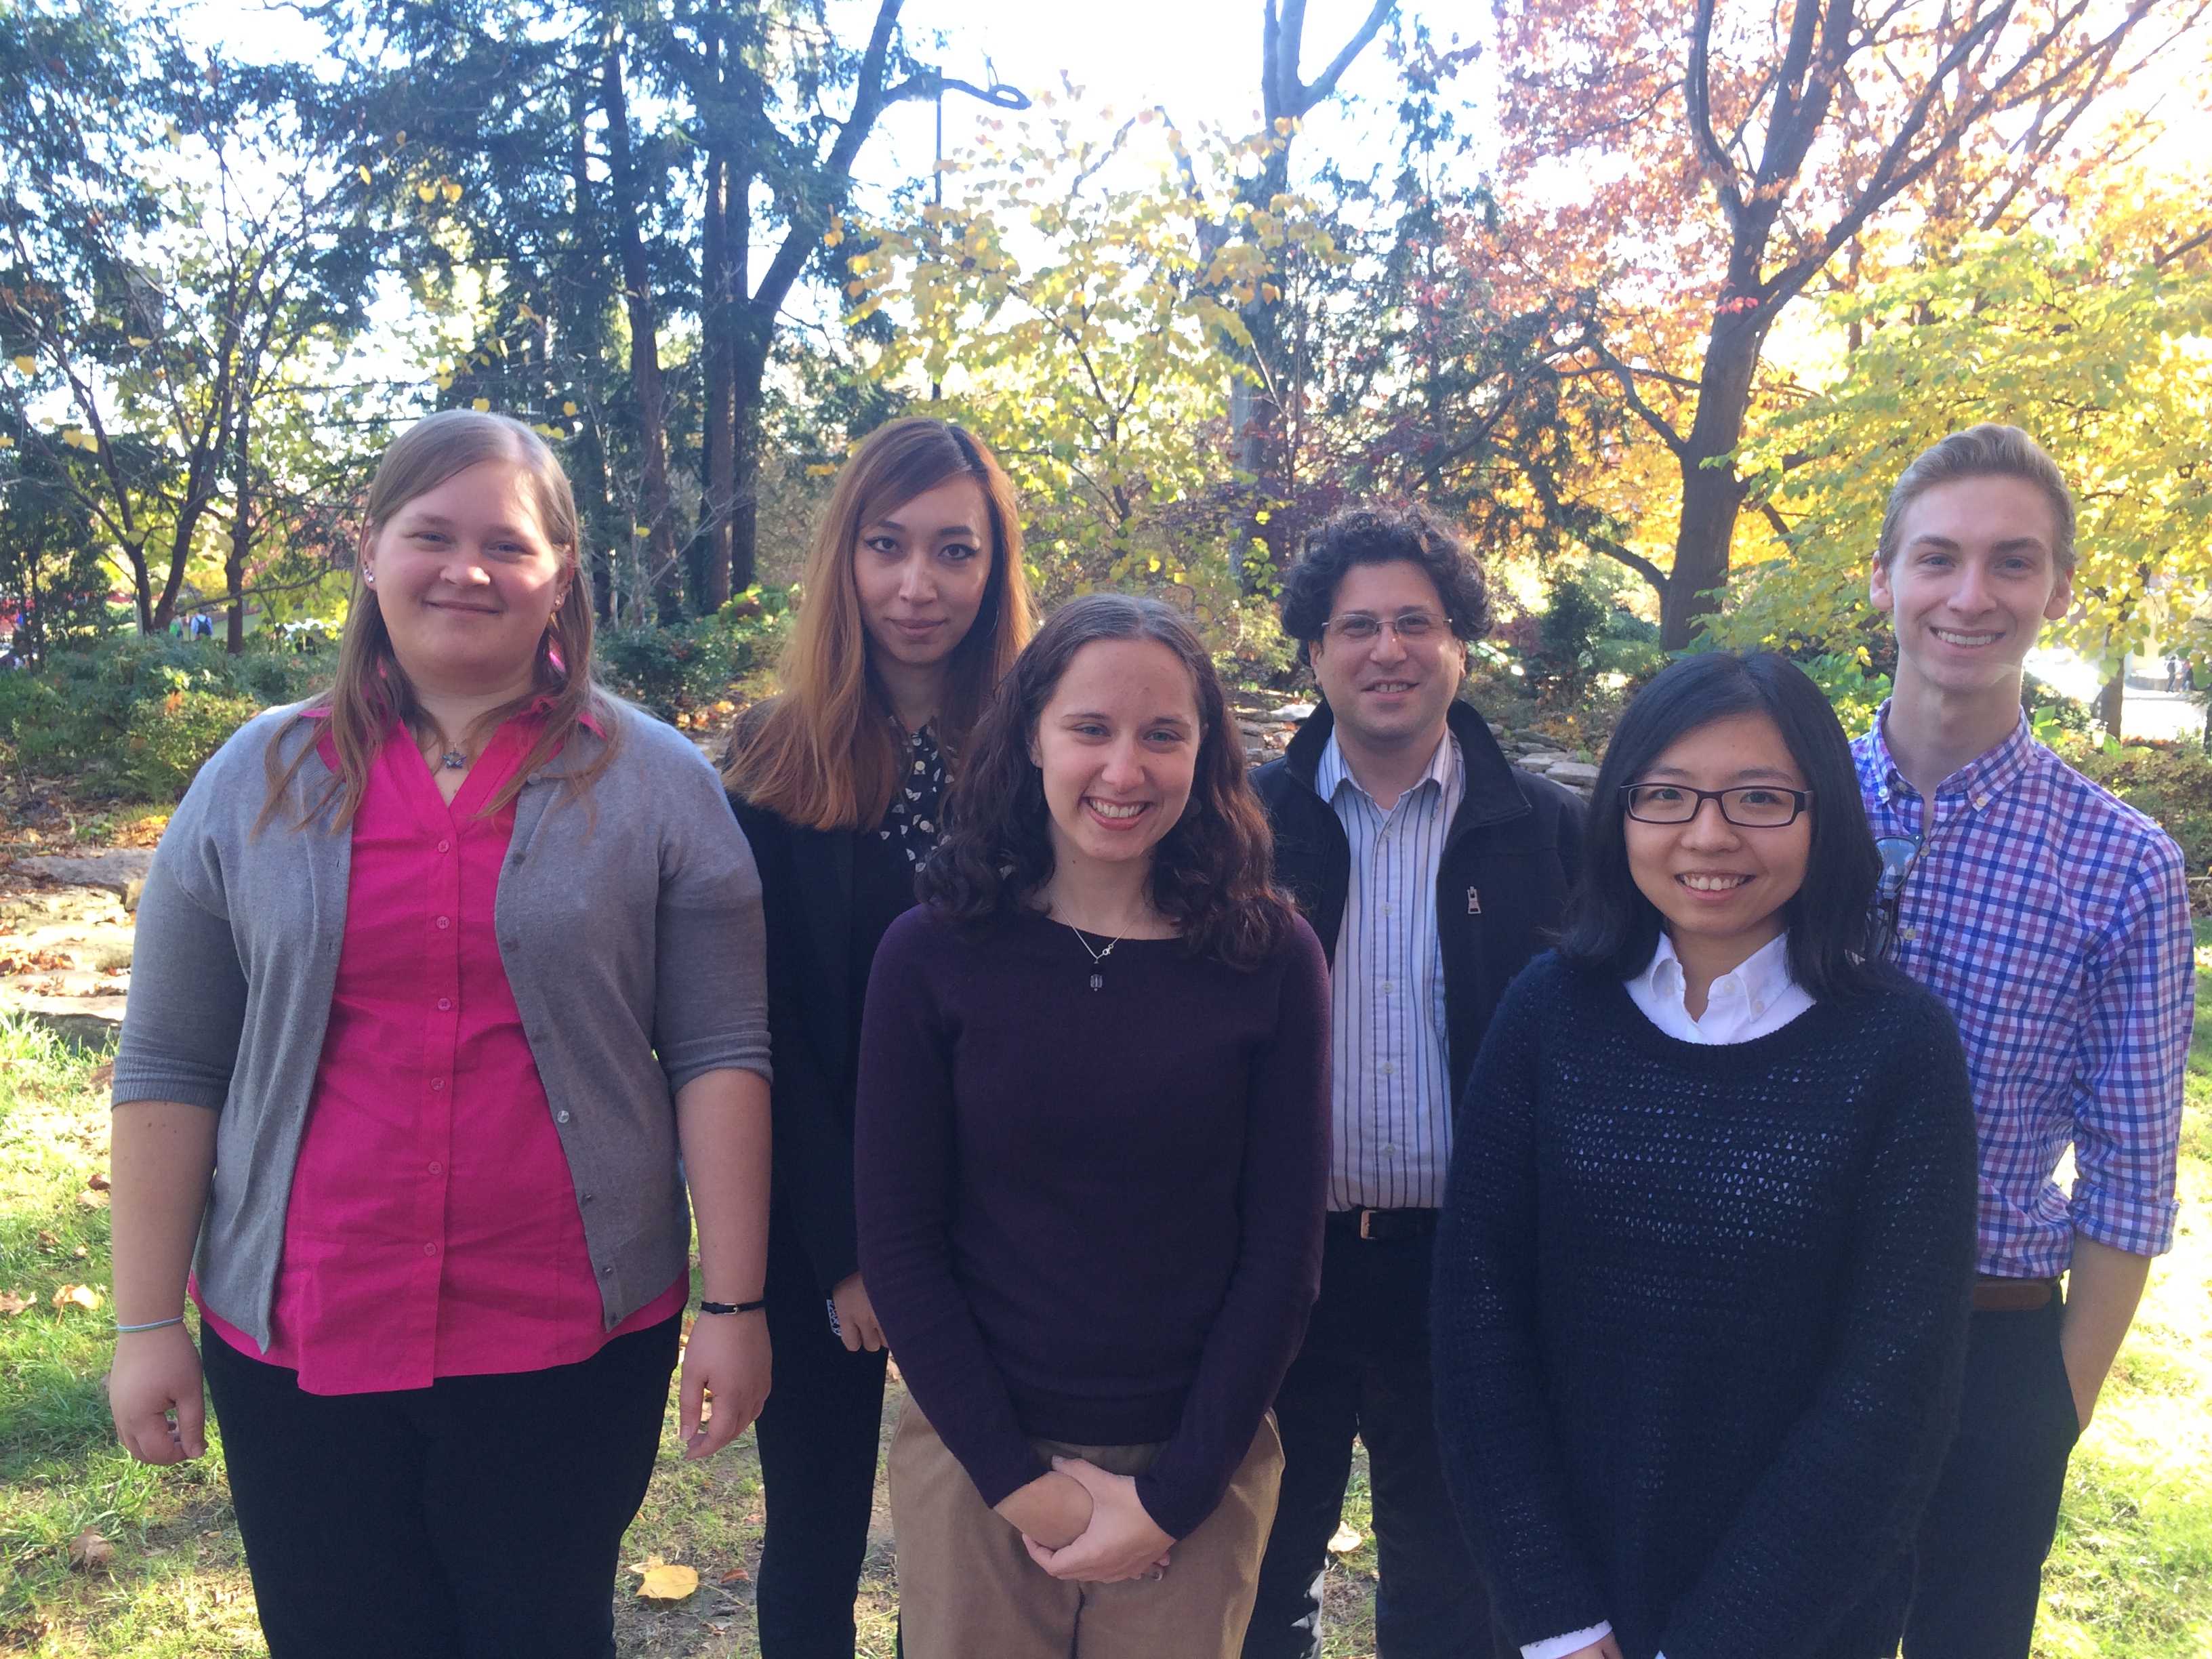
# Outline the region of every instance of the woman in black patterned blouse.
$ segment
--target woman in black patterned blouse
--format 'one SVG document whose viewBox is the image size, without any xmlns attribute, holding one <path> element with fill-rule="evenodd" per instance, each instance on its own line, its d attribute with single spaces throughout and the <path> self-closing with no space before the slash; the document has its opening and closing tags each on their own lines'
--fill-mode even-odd
<svg viewBox="0 0 2212 1659">
<path fill-rule="evenodd" d="M 725 781 L 762 872 L 768 939 L 775 1172 L 767 1290 L 776 1383 L 757 1428 L 766 1495 L 767 1533 L 756 1599 L 763 1659 L 816 1659 L 854 1651 L 853 1606 L 867 1540 L 887 1353 L 860 1273 L 853 1193 L 854 1093 L 863 997 L 877 945 L 894 919 L 915 902 L 915 875 L 940 834 L 939 804 L 963 738 L 1033 629 L 1013 489 L 993 456 L 960 428 L 933 418 L 892 422 L 864 441 L 840 474 L 803 575 L 805 600 L 778 672 L 782 695 L 747 714 L 733 740 Z"/>
</svg>

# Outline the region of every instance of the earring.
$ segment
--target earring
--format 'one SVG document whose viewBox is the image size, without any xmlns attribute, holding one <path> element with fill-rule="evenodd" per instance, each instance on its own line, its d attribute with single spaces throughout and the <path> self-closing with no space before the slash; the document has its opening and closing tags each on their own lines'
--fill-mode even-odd
<svg viewBox="0 0 2212 1659">
<path fill-rule="evenodd" d="M 373 586 L 374 580 L 373 572 L 365 572 L 363 578 L 365 584 Z"/>
</svg>

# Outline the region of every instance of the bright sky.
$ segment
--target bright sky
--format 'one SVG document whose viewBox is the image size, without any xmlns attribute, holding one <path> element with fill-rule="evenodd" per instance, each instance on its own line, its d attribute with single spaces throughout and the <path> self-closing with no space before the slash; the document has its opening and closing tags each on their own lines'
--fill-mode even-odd
<svg viewBox="0 0 2212 1659">
<path fill-rule="evenodd" d="M 1057 87 L 1063 70 L 1098 100 L 1129 111 L 1158 101 L 1183 126 L 1207 120 L 1242 131 L 1257 125 L 1261 0 L 1121 0 L 1099 7 L 1038 5 L 1032 0 L 908 0 L 901 18 L 911 51 L 954 77 L 984 85 L 994 77 L 1030 93 Z M 258 0 L 202 0 L 187 19 L 190 33 L 251 60 L 311 57 L 321 48 L 321 32 L 289 9 L 262 6 Z M 1393 76 L 1378 46 L 1370 45 L 1341 85 L 1345 92 L 1381 100 L 1362 112 L 1328 111 L 1309 127 L 1314 152 L 1363 149 L 1378 125 L 1386 135 Z M 932 157 L 933 111 L 928 103 L 908 103 L 891 110 L 864 154 L 860 172 L 873 185 L 926 174 Z M 1303 76 L 1310 81 L 1334 57 L 1369 9 L 1370 0 L 1310 0 Z M 829 0 L 829 13 L 842 39 L 861 45 L 877 10 L 876 0 Z M 967 142 L 988 111 L 973 100 L 954 94 L 945 100 L 945 143 L 949 151 Z M 1433 16 L 1449 15 L 1455 8 L 1431 6 Z"/>
<path fill-rule="evenodd" d="M 1004 81 L 1030 94 L 1060 88 L 1063 70 L 1091 104 L 1128 112 L 1158 102 L 1180 126 L 1214 124 L 1242 135 L 1259 125 L 1261 0 L 1119 0 L 1105 8 L 1038 6 L 1033 0 L 908 0 L 901 18 L 914 57 L 977 86 Z M 1332 155 L 1350 170 L 1388 161 L 1395 76 L 1377 40 L 1368 46 L 1339 86 L 1343 100 L 1313 113 L 1298 153 L 1304 165 Z M 295 9 L 256 0 L 198 0 L 184 19 L 187 35 L 249 61 L 308 60 L 321 53 L 325 36 Z M 928 102 L 904 102 L 888 111 L 864 149 L 858 170 L 864 200 L 905 181 L 927 177 L 933 158 L 934 109 Z M 1310 82 L 1327 66 L 1364 16 L 1372 0 L 1309 0 L 1302 77 Z M 411 374 L 395 331 L 412 309 L 398 287 L 389 284 L 371 313 L 385 328 L 357 350 L 358 371 L 373 379 Z M 953 154 L 976 137 L 977 123 L 998 114 L 974 99 L 954 93 L 945 98 L 945 149 Z M 841 40 L 861 46 L 878 11 L 877 0 L 826 0 L 829 16 Z M 810 311 L 823 296 L 803 291 L 793 295 L 793 309 Z M 765 263 L 773 247 L 756 248 L 757 264 Z M 1403 4 L 1407 17 L 1421 15 L 1421 5 Z"/>
</svg>

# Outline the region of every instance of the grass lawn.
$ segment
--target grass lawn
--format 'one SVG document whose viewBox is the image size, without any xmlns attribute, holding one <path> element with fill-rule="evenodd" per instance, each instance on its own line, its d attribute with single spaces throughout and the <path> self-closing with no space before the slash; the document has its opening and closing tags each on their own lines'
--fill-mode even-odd
<svg viewBox="0 0 2212 1659">
<path fill-rule="evenodd" d="M 44 1656 L 217 1656 L 264 1654 L 217 1444 L 202 1462 L 162 1472 L 133 1464 L 115 1445 L 100 1390 L 109 1322 L 106 1195 L 90 1183 L 106 1166 L 106 1109 L 94 1062 L 30 1028 L 0 1020 L 0 1650 Z M 2154 1269 L 2148 1297 L 2091 1429 L 2075 1454 L 2037 1644 L 2038 1659 L 2195 1659 L 2212 1650 L 2212 1017 L 2205 1020 L 2191 1066 L 2179 1246 Z M 635 1598 L 635 1575 L 623 1579 L 617 1623 L 624 1656 L 753 1656 L 750 1571 L 757 1565 L 761 1516 L 758 1469 L 749 1437 L 708 1466 L 685 1465 L 676 1457 L 672 1409 L 662 1461 L 623 1557 L 626 1564 L 657 1557 L 698 1569 L 702 1587 L 685 1602 L 660 1609 Z M 1373 1551 L 1365 1540 L 1331 1574 L 1331 1659 L 1370 1654 Z M 861 1653 L 875 1659 L 892 1655 L 895 1589 L 881 1489 L 861 1607 Z M 1369 1528 L 1363 1463 L 1356 1471 L 1346 1522 L 1364 1535 Z M 101 1300 L 97 1310 L 53 1301 L 68 1286 L 88 1286 Z M 2212 925 L 2200 925 L 2200 991 L 2212 979 Z M 92 1565 L 73 1559 L 72 1540 L 97 1537 Z"/>
</svg>

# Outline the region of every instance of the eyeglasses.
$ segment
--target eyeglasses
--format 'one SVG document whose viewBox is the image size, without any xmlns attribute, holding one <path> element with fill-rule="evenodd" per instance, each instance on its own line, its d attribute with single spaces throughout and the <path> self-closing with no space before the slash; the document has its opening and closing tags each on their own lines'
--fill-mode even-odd
<svg viewBox="0 0 2212 1659">
<path fill-rule="evenodd" d="M 1768 786 L 1750 786 L 1710 792 L 1675 784 L 1646 783 L 1625 786 L 1620 793 L 1627 816 L 1642 823 L 1679 824 L 1692 822 L 1707 799 L 1718 801 L 1723 818 L 1736 827 L 1775 828 L 1788 826 L 1808 808 L 1812 792 Z"/>
<path fill-rule="evenodd" d="M 1887 836 L 1876 838 L 1875 844 L 1881 863 L 1875 903 L 1869 916 L 1867 954 L 1870 960 L 1883 960 L 1891 955 L 1897 939 L 1902 889 L 1924 850 L 1925 842 L 1917 837 Z"/>
<path fill-rule="evenodd" d="M 1443 636 L 1448 629 L 1447 619 L 1435 613 L 1417 609 L 1401 611 L 1395 618 L 1384 619 L 1366 612 L 1348 612 L 1330 619 L 1323 626 L 1324 635 L 1337 642 L 1354 646 L 1371 643 L 1387 629 L 1401 645 L 1415 646 L 1432 643 Z"/>
</svg>

